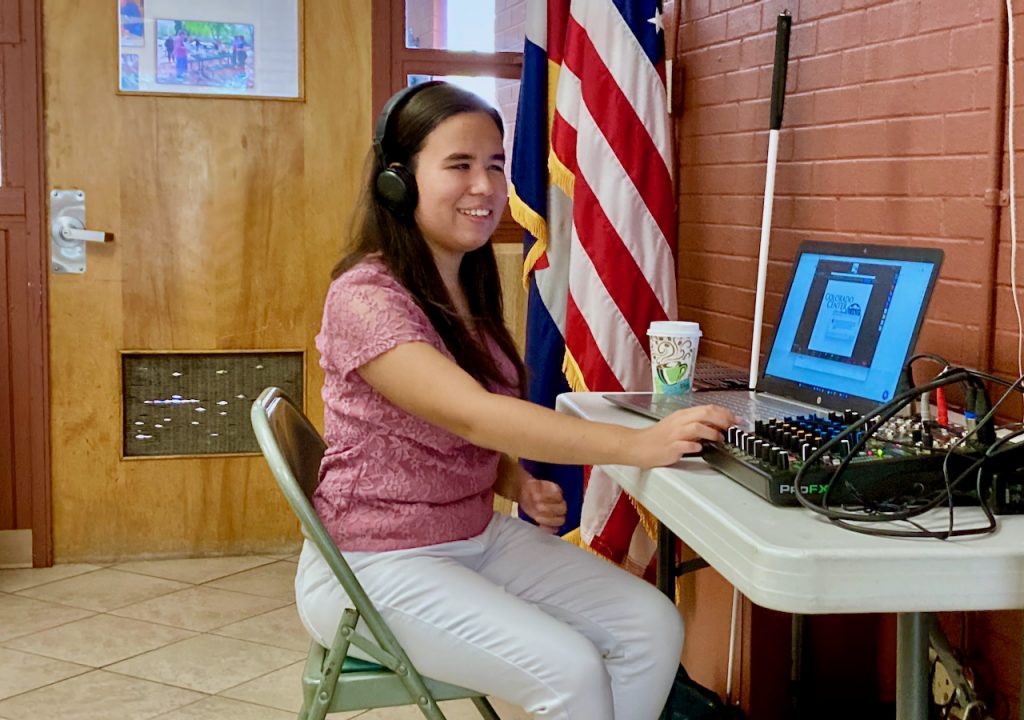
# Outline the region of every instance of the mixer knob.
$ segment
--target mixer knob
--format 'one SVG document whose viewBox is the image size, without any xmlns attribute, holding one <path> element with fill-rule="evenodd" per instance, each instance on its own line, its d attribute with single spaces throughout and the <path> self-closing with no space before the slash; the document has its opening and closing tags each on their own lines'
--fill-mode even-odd
<svg viewBox="0 0 1024 720">
<path fill-rule="evenodd" d="M 755 421 L 754 426 L 754 433 L 759 436 L 763 436 L 765 432 L 765 422 L 758 420 L 760 421 Z"/>
<path fill-rule="evenodd" d="M 788 453 L 784 452 L 779 455 L 777 467 L 782 470 L 788 470 L 790 466 L 790 458 Z"/>
</svg>

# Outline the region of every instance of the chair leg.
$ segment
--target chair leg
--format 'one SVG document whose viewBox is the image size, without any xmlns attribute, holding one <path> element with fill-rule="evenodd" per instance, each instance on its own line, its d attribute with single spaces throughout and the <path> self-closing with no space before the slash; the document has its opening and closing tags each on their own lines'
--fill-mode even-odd
<svg viewBox="0 0 1024 720">
<path fill-rule="evenodd" d="M 471 697 L 472 702 L 485 720 L 501 720 L 499 715 L 496 712 L 486 697 Z"/>
<path fill-rule="evenodd" d="M 332 647 L 328 652 L 323 666 L 318 689 L 308 709 L 304 704 L 305 718 L 300 714 L 299 720 L 324 720 L 326 716 L 335 691 L 339 675 L 350 645 L 348 637 L 358 621 L 358 614 L 354 609 L 349 608 L 344 611 L 336 633 L 336 637 Z"/>
<path fill-rule="evenodd" d="M 314 702 L 311 706 L 307 708 L 305 702 L 299 716 L 298 720 L 325 720 L 328 710 L 328 703 L 322 703 Z"/>
<path fill-rule="evenodd" d="M 447 720 L 447 717 L 440 708 L 437 702 L 431 696 L 426 704 L 415 703 L 416 706 L 427 720 Z M 412 697 L 416 697 L 414 693 Z"/>
</svg>

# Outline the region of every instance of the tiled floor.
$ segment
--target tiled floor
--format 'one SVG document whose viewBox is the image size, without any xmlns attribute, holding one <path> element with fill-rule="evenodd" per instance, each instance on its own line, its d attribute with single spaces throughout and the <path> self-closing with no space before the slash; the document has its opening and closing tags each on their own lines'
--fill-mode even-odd
<svg viewBox="0 0 1024 720">
<path fill-rule="evenodd" d="M 299 677 L 309 640 L 296 615 L 292 587 L 296 557 L 251 556 L 184 560 L 137 561 L 111 565 L 59 565 L 46 569 L 0 570 L 0 720 L 56 717 L 65 720 L 110 720 L 116 718 L 175 720 L 285 720 L 295 718 L 301 703 Z M 369 720 L 414 720 L 422 716 L 412 707 L 328 716 Z M 441 704 L 450 720 L 466 720 L 479 717 L 468 700 Z M 495 699 L 495 707 L 504 720 L 527 720 L 526 712 Z"/>
</svg>

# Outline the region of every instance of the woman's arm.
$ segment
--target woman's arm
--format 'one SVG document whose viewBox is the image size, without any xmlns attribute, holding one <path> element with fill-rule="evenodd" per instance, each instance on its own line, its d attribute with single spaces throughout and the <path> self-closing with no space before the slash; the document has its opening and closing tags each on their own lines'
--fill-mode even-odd
<svg viewBox="0 0 1024 720">
<path fill-rule="evenodd" d="M 738 422 L 732 414 L 721 408 L 707 406 L 680 411 L 645 429 L 633 429 L 571 417 L 520 399 L 489 392 L 456 364 L 426 342 L 402 343 L 366 363 L 357 370 L 363 379 L 392 403 L 412 414 L 449 431 L 479 446 L 500 451 L 510 456 L 563 464 L 626 464 L 644 468 L 672 464 L 684 454 L 699 452 L 701 440 L 720 440 L 720 430 Z"/>
</svg>

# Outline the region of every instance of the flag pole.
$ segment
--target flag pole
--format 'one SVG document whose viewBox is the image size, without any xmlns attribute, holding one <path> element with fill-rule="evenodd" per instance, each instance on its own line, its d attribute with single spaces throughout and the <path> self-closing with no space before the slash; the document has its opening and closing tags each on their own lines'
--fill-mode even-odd
<svg viewBox="0 0 1024 720">
<path fill-rule="evenodd" d="M 765 192 L 759 248 L 758 268 L 749 372 L 749 389 L 755 389 L 758 377 L 764 300 L 770 241 L 770 235 L 779 134 L 782 122 L 791 24 L 792 18 L 786 9 L 778 16 L 776 34 L 770 117 L 769 140 L 765 186 Z"/>
</svg>

